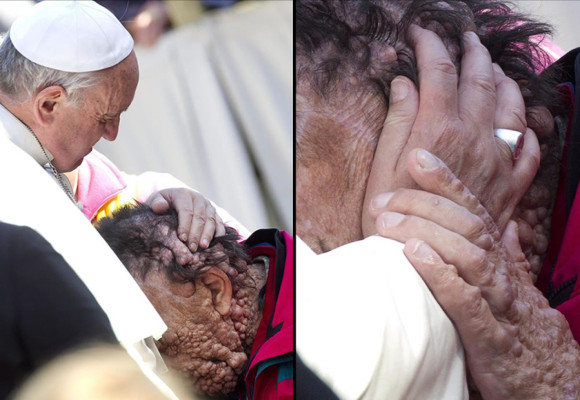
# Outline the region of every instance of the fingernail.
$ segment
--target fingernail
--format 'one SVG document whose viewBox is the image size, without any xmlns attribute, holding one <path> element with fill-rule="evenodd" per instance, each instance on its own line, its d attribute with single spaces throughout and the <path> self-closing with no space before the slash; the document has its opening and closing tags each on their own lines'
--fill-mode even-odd
<svg viewBox="0 0 580 400">
<path fill-rule="evenodd" d="M 189 247 L 192 252 L 195 252 L 196 251 L 198 246 L 196 244 L 192 243 Z"/>
<path fill-rule="evenodd" d="M 382 227 L 386 229 L 391 228 L 396 226 L 403 220 L 404 216 L 403 214 L 390 212 L 386 212 L 381 215 L 381 223 Z"/>
<path fill-rule="evenodd" d="M 413 255 L 419 259 L 424 259 L 431 258 L 433 254 L 433 253 L 429 246 L 426 245 L 425 242 L 419 240 L 419 241 L 416 242 L 412 252 Z"/>
<path fill-rule="evenodd" d="M 179 235 L 179 239 L 182 241 L 186 241 L 187 239 L 187 235 L 184 233 L 183 233 Z"/>
<path fill-rule="evenodd" d="M 207 248 L 209 244 L 207 239 L 202 239 L 200 243 L 201 247 L 206 248 Z"/>
<path fill-rule="evenodd" d="M 424 150 L 421 149 L 417 151 L 417 160 L 418 164 L 424 169 L 427 170 L 431 170 L 435 169 L 440 166 L 440 164 L 438 160 L 430 153 Z"/>
<path fill-rule="evenodd" d="M 395 103 L 403 100 L 407 96 L 408 92 L 408 84 L 406 80 L 402 78 L 398 77 L 391 82 L 390 103 Z"/>
<path fill-rule="evenodd" d="M 389 192 L 387 193 L 383 193 L 376 196 L 372 199 L 371 204 L 371 208 L 374 210 L 385 208 L 392 197 L 394 193 L 393 192 Z"/>
</svg>

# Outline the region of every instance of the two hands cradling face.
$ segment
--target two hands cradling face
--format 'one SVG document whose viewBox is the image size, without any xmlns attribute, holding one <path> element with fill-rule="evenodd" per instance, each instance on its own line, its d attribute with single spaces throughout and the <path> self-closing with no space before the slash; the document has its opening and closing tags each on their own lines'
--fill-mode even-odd
<svg viewBox="0 0 580 400">
<path fill-rule="evenodd" d="M 518 232 L 526 218 L 520 218 L 519 224 L 512 220 L 518 216 L 518 205 L 532 183 L 540 161 L 539 145 L 535 134 L 526 124 L 526 109 L 517 84 L 491 63 L 490 56 L 473 33 L 464 36 L 465 53 L 461 61 L 462 74 L 458 77 L 442 41 L 433 32 L 413 27 L 412 34 L 419 71 L 420 94 L 409 80 L 400 76 L 392 82 L 390 107 L 377 148 L 368 182 L 362 221 L 365 236 L 376 233 L 405 243 L 404 252 L 456 327 L 464 345 L 472 386 L 472 398 L 498 399 L 517 398 L 578 398 L 580 394 L 580 350 L 563 315 L 551 308 L 542 293 L 534 286 L 530 273 L 532 266 L 522 251 Z M 494 137 L 493 130 L 499 128 L 525 132 L 525 143 L 519 158 L 514 161 L 507 145 Z M 546 132 L 554 124 L 549 117 L 534 118 L 534 130 Z M 546 109 L 527 110 L 545 117 Z"/>
</svg>

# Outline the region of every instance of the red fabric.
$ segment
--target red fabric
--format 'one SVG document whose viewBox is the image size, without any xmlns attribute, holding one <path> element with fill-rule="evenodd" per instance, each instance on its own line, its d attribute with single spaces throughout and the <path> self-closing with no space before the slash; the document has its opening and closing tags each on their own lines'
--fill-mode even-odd
<svg viewBox="0 0 580 400">
<path fill-rule="evenodd" d="M 294 286 L 293 263 L 293 239 L 287 232 L 272 230 L 265 230 L 257 232 L 277 232 L 284 245 L 280 246 L 273 240 L 252 245 L 248 251 L 251 257 L 262 255 L 268 256 L 270 260 L 270 265 L 264 298 L 264 305 L 263 314 L 252 349 L 250 365 L 246 377 L 246 385 L 249 398 L 257 400 L 293 399 L 293 329 L 294 325 L 293 290 Z M 285 260 L 277 260 L 280 254 L 280 247 L 285 247 Z M 245 243 L 253 243 L 256 236 L 252 235 Z M 281 280 L 278 288 L 277 275 Z M 283 264 L 283 273 L 279 270 Z"/>
<path fill-rule="evenodd" d="M 569 324 L 574 337 L 577 342 L 580 342 L 580 296 L 576 294 L 571 295 L 576 297 L 573 297 L 555 308 L 564 315 L 567 320 Z M 577 291 L 578 287 L 574 290 Z M 576 264 L 578 261 L 576 259 Z"/>
<path fill-rule="evenodd" d="M 556 263 L 565 232 L 567 220 L 566 209 L 566 183 L 567 145 L 563 150 L 562 159 L 560 164 L 559 179 L 558 187 L 555 201 L 552 212 L 550 240 L 546 256 L 543 263 L 536 285 L 544 294 L 548 293 L 551 276 L 553 271 L 553 267 Z M 574 108 L 574 95 L 572 87 L 568 84 L 562 84 L 557 87 L 562 96 L 562 101 L 568 104 L 569 109 L 566 142 L 569 142 L 570 132 L 572 128 Z"/>
<path fill-rule="evenodd" d="M 552 281 L 555 288 L 569 280 L 577 277 L 580 271 L 580 190 L 577 190 L 574 203 L 567 223 L 563 240 L 559 253 L 557 263 L 552 276 Z M 570 325 L 572 331 L 576 340 L 580 342 L 580 282 L 576 281 L 572 292 L 569 299 L 555 308 L 564 314 Z"/>
<path fill-rule="evenodd" d="M 568 159 L 568 147 L 564 146 L 558 189 L 552 215 L 550 244 L 536 285 L 548 298 L 551 304 L 555 303 L 555 308 L 565 316 L 576 340 L 580 342 L 580 283 L 577 278 L 580 272 L 580 247 L 578 243 L 580 239 L 580 188 L 577 189 L 569 216 L 566 215 L 566 167 Z M 558 87 L 570 106 L 569 123 L 567 128 L 566 143 L 569 142 L 574 112 L 574 96 L 572 88 L 567 83 Z M 565 294 L 566 298 L 559 298 L 558 295 L 571 289 L 569 294 Z"/>
</svg>

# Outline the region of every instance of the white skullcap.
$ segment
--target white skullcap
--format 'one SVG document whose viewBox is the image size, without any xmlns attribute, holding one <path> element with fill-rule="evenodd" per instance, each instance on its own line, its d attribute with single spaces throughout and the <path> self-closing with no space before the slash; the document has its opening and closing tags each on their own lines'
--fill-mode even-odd
<svg viewBox="0 0 580 400">
<path fill-rule="evenodd" d="M 130 34 L 110 11 L 93 1 L 65 1 L 57 0 L 53 1 L 45 0 L 31 7 L 28 13 L 18 18 L 12 25 L 10 29 L 10 38 L 15 48 L 26 58 L 40 65 L 58 70 L 70 72 L 84 72 L 101 70 L 116 65 L 128 56 L 132 50 L 134 42 Z"/>
</svg>

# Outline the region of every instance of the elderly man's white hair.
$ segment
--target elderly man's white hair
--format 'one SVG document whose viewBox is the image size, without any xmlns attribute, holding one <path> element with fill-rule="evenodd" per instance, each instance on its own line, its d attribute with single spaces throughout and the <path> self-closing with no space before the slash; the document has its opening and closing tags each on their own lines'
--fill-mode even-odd
<svg viewBox="0 0 580 400">
<path fill-rule="evenodd" d="M 110 11 L 91 0 L 77 1 L 53 1 L 45 0 L 32 7 L 12 24 L 9 33 L 0 46 L 0 89 L 6 94 L 10 95 L 17 101 L 25 101 L 38 91 L 52 85 L 62 86 L 67 92 L 70 101 L 75 105 L 79 99 L 78 90 L 98 83 L 100 71 L 118 64 L 132 52 L 134 43 L 130 34 Z"/>
</svg>

